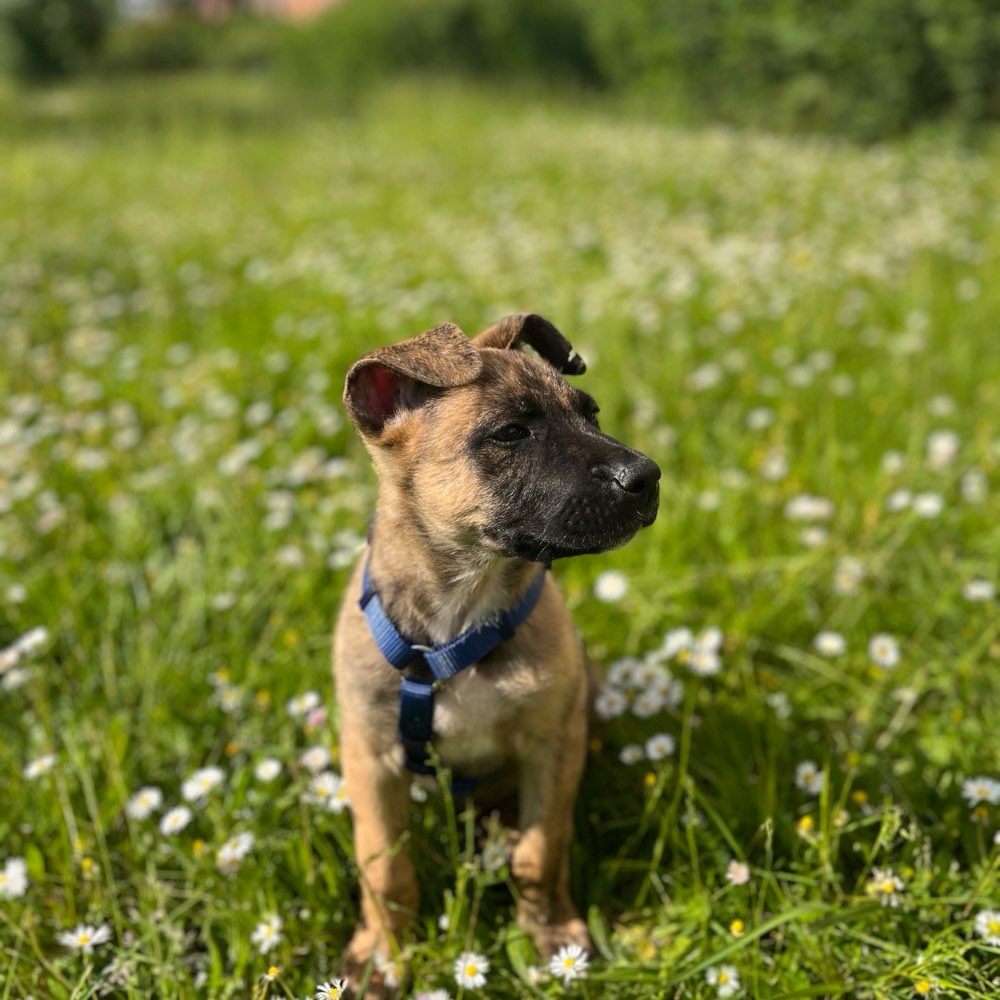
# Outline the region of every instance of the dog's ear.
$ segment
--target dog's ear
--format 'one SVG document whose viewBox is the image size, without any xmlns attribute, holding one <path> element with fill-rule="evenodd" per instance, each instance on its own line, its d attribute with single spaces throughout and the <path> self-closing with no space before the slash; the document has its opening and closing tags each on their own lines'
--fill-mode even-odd
<svg viewBox="0 0 1000 1000">
<path fill-rule="evenodd" d="M 586 364 L 556 327 L 544 318 L 532 313 L 518 313 L 505 317 L 476 336 L 472 342 L 477 348 L 513 349 L 524 343 L 534 348 L 540 356 L 562 374 L 579 375 L 586 371 Z"/>
<path fill-rule="evenodd" d="M 456 325 L 447 323 L 400 343 L 379 349 L 355 362 L 347 374 L 344 393 L 345 409 L 363 435 L 378 436 L 390 418 L 397 412 L 419 408 L 438 389 L 451 388 L 471 383 L 482 371 L 482 359 L 472 343 Z"/>
</svg>

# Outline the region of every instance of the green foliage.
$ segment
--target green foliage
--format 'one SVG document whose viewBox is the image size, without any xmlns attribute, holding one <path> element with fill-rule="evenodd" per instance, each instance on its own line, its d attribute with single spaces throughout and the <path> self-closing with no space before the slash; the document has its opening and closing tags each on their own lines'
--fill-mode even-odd
<svg viewBox="0 0 1000 1000">
<path fill-rule="evenodd" d="M 512 0 L 503 4 L 485 0 L 366 0 L 337 7 L 315 23 L 304 25 L 284 38 L 284 67 L 294 79 L 315 86 L 328 86 L 354 93 L 373 81 L 398 72 L 428 71 L 507 80 L 526 78 L 556 83 L 593 84 L 599 79 L 581 7 L 566 0 Z"/>
<path fill-rule="evenodd" d="M 102 44 L 109 28 L 113 9 L 113 0 L 0 0 L 0 32 L 5 28 L 13 54 L 13 64 L 16 71 L 30 79 L 50 79 L 78 72 L 88 67 Z"/>
</svg>

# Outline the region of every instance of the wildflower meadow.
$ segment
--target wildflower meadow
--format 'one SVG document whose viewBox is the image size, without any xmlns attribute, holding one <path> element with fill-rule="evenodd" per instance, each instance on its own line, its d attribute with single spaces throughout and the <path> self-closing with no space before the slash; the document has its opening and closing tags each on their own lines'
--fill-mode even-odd
<svg viewBox="0 0 1000 1000">
<path fill-rule="evenodd" d="M 332 619 L 372 510 L 375 477 L 339 403 L 345 369 L 364 352 L 450 320 L 472 334 L 507 312 L 529 309 L 553 320 L 589 364 L 580 384 L 600 402 L 602 427 L 655 458 L 664 470 L 659 520 L 622 550 L 553 565 L 591 654 L 604 670 L 572 846 L 572 889 L 594 942 L 543 961 L 516 925 L 504 833 L 461 802 L 415 791 L 409 840 L 423 895 L 413 935 L 380 961 L 412 997 L 997 998 L 1000 985 L 1000 145 L 988 134 L 972 147 L 942 129 L 875 146 L 693 125 L 672 127 L 608 101 L 404 81 L 383 85 L 349 110 L 293 98 L 259 79 L 198 74 L 156 82 L 91 81 L 0 97 L 0 999 L 339 997 L 340 956 L 358 915 L 350 804 L 339 774 L 338 712 L 329 669 Z"/>
</svg>

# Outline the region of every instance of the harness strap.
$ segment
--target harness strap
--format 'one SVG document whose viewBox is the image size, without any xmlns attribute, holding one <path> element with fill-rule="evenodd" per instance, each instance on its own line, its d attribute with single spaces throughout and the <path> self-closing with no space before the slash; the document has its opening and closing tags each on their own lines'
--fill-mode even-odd
<svg viewBox="0 0 1000 1000">
<path fill-rule="evenodd" d="M 402 676 L 400 692 L 399 736 L 404 748 L 406 766 L 413 773 L 434 775 L 435 769 L 429 762 L 428 746 L 433 740 L 434 687 L 486 656 L 504 641 L 527 619 L 539 600 L 544 585 L 545 569 L 541 571 L 513 608 L 505 611 L 496 623 L 484 623 L 470 628 L 451 641 L 430 647 L 413 644 L 404 639 L 387 614 L 370 578 L 369 566 L 366 561 L 360 603 L 373 638 L 386 660 L 400 672 L 421 657 L 435 678 L 435 682 Z M 452 793 L 459 796 L 468 795 L 478 782 L 472 778 L 453 778 Z"/>
</svg>

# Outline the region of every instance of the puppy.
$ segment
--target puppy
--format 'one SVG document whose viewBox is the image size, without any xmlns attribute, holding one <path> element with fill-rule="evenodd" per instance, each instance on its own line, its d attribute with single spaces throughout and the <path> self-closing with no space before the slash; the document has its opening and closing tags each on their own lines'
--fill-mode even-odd
<svg viewBox="0 0 1000 1000">
<path fill-rule="evenodd" d="M 509 316 L 470 340 L 451 323 L 360 358 L 348 371 L 343 402 L 379 474 L 379 493 L 368 545 L 351 578 L 334 633 L 334 673 L 340 709 L 343 776 L 353 808 L 356 857 L 361 870 L 361 921 L 348 947 L 344 970 L 355 986 L 372 956 L 388 957 L 419 902 L 413 863 L 401 842 L 408 820 L 411 780 L 433 781 L 437 763 L 449 770 L 455 792 L 485 803 L 516 789 L 519 821 L 510 868 L 518 890 L 517 918 L 545 957 L 567 943 L 589 947 L 589 935 L 568 894 L 568 858 L 573 806 L 585 757 L 591 673 L 582 644 L 548 566 L 555 558 L 606 551 L 624 543 L 657 516 L 659 469 L 653 461 L 600 432 L 595 401 L 562 377 L 584 373 L 585 365 L 556 327 L 535 314 Z M 377 968 L 371 972 L 366 997 L 392 996 Z"/>
</svg>

